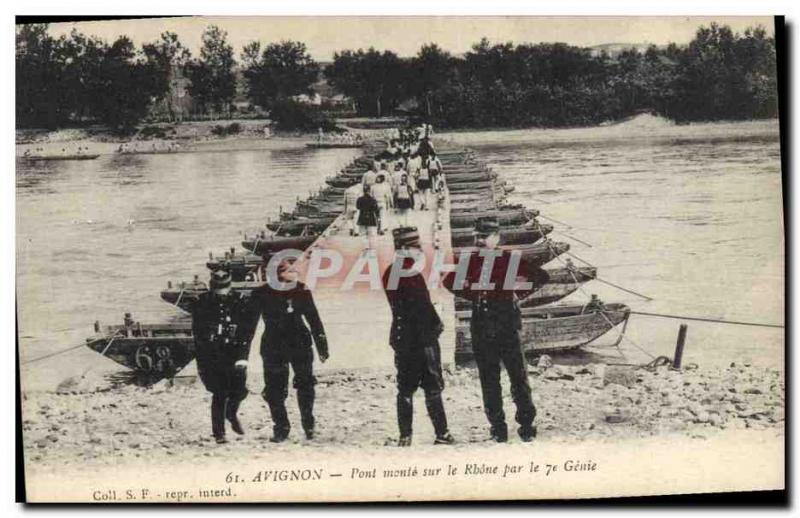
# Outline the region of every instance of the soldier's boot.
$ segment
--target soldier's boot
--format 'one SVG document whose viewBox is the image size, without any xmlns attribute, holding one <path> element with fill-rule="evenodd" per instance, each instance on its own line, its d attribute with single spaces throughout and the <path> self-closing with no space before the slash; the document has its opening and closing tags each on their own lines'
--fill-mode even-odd
<svg viewBox="0 0 800 518">
<path fill-rule="evenodd" d="M 436 394 L 432 395 L 426 395 L 425 401 L 427 410 L 435 431 L 435 439 L 434 444 L 439 445 L 447 445 L 456 443 L 454 439 L 448 430 L 447 421 L 441 394 Z"/>
<path fill-rule="evenodd" d="M 508 432 L 507 427 L 505 423 L 499 423 L 491 426 L 490 433 L 491 439 L 499 443 L 504 443 L 508 441 Z"/>
<path fill-rule="evenodd" d="M 224 420 L 226 399 L 225 395 L 216 393 L 212 395 L 211 410 L 212 433 L 217 443 L 223 443 L 227 442 L 225 435 L 225 424 Z"/>
<path fill-rule="evenodd" d="M 288 439 L 290 431 L 290 426 L 283 426 L 273 425 L 273 434 L 269 441 L 273 443 L 280 443 L 285 441 Z"/>
<path fill-rule="evenodd" d="M 290 430 L 290 426 L 286 409 L 283 401 L 277 402 L 268 402 L 273 422 L 273 435 L 269 440 L 274 443 L 284 442 L 288 438 Z"/>
<path fill-rule="evenodd" d="M 238 410 L 242 400 L 234 397 L 227 400 L 226 409 L 226 419 L 230 422 L 232 431 L 242 436 L 245 432 L 238 418 Z"/>
<path fill-rule="evenodd" d="M 398 442 L 398 446 L 410 446 L 411 442 L 413 417 L 413 403 L 412 396 L 398 394 L 397 399 L 397 410 L 398 426 L 400 434 Z"/>
<path fill-rule="evenodd" d="M 456 443 L 455 439 L 449 432 L 443 435 L 437 435 L 434 441 L 434 445 L 452 445 Z"/>
<path fill-rule="evenodd" d="M 298 390 L 297 393 L 298 404 L 300 412 L 302 425 L 307 439 L 312 440 L 315 434 L 315 419 L 313 415 L 314 395 L 313 388 L 312 391 L 304 390 Z"/>
<path fill-rule="evenodd" d="M 531 425 L 523 425 L 518 428 L 518 434 L 520 438 L 523 442 L 531 442 L 535 438 L 537 434 L 537 430 L 535 425 L 529 424 Z"/>
</svg>

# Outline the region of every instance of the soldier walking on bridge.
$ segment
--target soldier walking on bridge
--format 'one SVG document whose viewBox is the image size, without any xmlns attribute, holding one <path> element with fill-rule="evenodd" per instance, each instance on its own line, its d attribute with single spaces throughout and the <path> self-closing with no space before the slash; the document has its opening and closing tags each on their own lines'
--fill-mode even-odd
<svg viewBox="0 0 800 518">
<path fill-rule="evenodd" d="M 394 264 L 383 274 L 382 281 L 392 313 L 392 325 L 390 333 L 390 345 L 394 350 L 397 373 L 397 416 L 400 435 L 398 446 L 410 446 L 412 441 L 413 396 L 418 387 L 422 387 L 425 394 L 425 404 L 435 432 L 434 444 L 451 444 L 455 442 L 448 430 L 447 420 L 441 394 L 444 387 L 441 365 L 441 355 L 438 339 L 443 329 L 443 325 L 432 303 L 425 279 L 420 272 L 413 272 L 414 260 L 408 250 L 420 248 L 419 232 L 413 227 L 400 227 L 393 230 L 394 245 L 396 250 Z"/>
</svg>

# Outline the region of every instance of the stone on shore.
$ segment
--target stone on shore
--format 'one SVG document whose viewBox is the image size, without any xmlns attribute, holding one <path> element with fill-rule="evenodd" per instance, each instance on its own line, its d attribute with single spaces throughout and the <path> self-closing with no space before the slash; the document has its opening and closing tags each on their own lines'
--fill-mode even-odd
<svg viewBox="0 0 800 518">
<path fill-rule="evenodd" d="M 666 434 L 690 437 L 742 428 L 775 429 L 781 434 L 785 423 L 785 385 L 782 371 L 755 367 L 702 368 L 686 372 L 660 368 L 653 370 L 624 366 L 597 364 L 576 366 L 555 364 L 540 369 L 538 365 L 531 367 L 530 379 L 541 440 L 581 441 L 591 438 L 621 439 Z M 203 451 L 212 456 L 268 456 L 277 447 L 268 442 L 272 423 L 266 405 L 259 395 L 263 379 L 248 379 L 251 395 L 242 404 L 239 417 L 248 433 L 241 437 L 229 433 L 230 443 L 221 447 L 213 442 L 210 432 L 210 397 L 201 384 L 160 384 L 150 388 L 123 386 L 91 392 L 71 389 L 66 392 L 28 392 L 23 407 L 23 443 L 29 458 L 40 456 L 39 465 L 86 461 L 110 463 L 141 457 L 153 462 L 192 461 Z M 395 375 L 384 373 L 351 372 L 318 376 L 316 411 L 318 437 L 308 442 L 303 435 L 293 389 L 286 404 L 293 427 L 289 440 L 278 447 L 284 450 L 315 448 L 379 449 L 397 440 Z M 449 426 L 460 447 L 491 446 L 477 371 L 473 366 L 446 371 L 444 397 Z M 415 395 L 414 444 L 426 444 L 435 436 L 425 410 L 423 394 Z M 504 406 L 510 427 L 513 422 L 513 402 L 506 374 L 502 375 Z"/>
</svg>

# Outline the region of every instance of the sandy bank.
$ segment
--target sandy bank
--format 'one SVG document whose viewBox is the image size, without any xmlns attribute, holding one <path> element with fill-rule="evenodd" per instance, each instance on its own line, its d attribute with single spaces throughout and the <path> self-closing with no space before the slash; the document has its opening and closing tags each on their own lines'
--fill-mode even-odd
<svg viewBox="0 0 800 518">
<path fill-rule="evenodd" d="M 394 376 L 351 373 L 319 377 L 316 410 L 320 435 L 310 442 L 302 436 L 293 392 L 287 404 L 294 427 L 289 442 L 277 446 L 268 442 L 272 426 L 266 406 L 258 394 L 263 380 L 250 378 L 251 394 L 242 406 L 241 417 L 247 433 L 240 437 L 229 431 L 230 444 L 216 445 L 210 436 L 209 395 L 192 377 L 179 380 L 171 387 L 164 383 L 152 388 L 125 387 L 104 392 L 67 394 L 46 392 L 25 394 L 23 421 L 25 458 L 38 466 L 80 463 L 173 462 L 196 461 L 199 456 L 221 459 L 245 455 L 249 458 L 311 450 L 384 448 L 393 445 L 396 436 Z M 724 369 L 708 368 L 677 372 L 662 368 L 652 371 L 596 364 L 587 366 L 530 367 L 530 377 L 538 413 L 539 442 L 579 442 L 589 440 L 620 440 L 666 435 L 701 439 L 742 429 L 766 430 L 783 435 L 785 384 L 781 370 L 734 364 Z M 456 448 L 491 447 L 475 368 L 463 368 L 446 374 L 445 403 L 451 430 L 460 443 Z M 429 445 L 434 435 L 426 415 L 421 393 L 415 399 L 415 445 Z M 504 378 L 507 420 L 513 426 L 513 408 Z M 510 442 L 519 443 L 515 433 Z"/>
<path fill-rule="evenodd" d="M 163 129 L 164 138 L 146 137 L 139 134 L 128 137 L 117 136 L 100 127 L 62 129 L 53 131 L 37 130 L 16 130 L 16 155 L 22 155 L 27 149 L 33 154 L 73 154 L 81 147 L 84 154 L 113 154 L 123 142 L 130 148 L 135 148 L 142 151 L 151 151 L 154 147 L 160 150 L 167 150 L 172 142 L 180 145 L 180 152 L 229 150 L 280 149 L 302 146 L 316 135 L 299 132 L 275 132 L 269 138 L 265 138 L 264 129 L 268 122 L 264 120 L 219 120 L 217 121 L 194 121 L 177 124 L 156 124 L 147 126 Z M 238 134 L 221 137 L 211 132 L 215 126 L 228 126 L 234 123 L 239 124 L 241 130 Z"/>
</svg>

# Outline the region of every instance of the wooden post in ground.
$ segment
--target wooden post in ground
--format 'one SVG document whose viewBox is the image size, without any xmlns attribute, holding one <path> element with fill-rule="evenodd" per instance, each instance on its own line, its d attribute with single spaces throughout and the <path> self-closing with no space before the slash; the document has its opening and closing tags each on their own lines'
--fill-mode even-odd
<svg viewBox="0 0 800 518">
<path fill-rule="evenodd" d="M 679 330 L 674 356 L 672 364 L 673 369 L 677 370 L 681 370 L 682 361 L 687 331 L 688 327 L 687 324 L 681 324 Z"/>
</svg>

